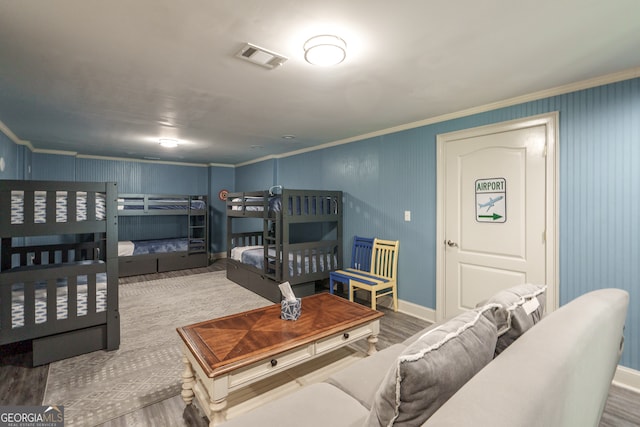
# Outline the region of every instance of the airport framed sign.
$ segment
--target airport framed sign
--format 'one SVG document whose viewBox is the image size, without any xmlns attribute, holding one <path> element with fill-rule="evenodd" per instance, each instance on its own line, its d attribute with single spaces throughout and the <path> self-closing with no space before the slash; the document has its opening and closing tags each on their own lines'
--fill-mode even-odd
<svg viewBox="0 0 640 427">
<path fill-rule="evenodd" d="M 486 178 L 484 179 L 479 179 L 475 181 L 475 199 L 476 221 L 484 223 L 505 223 L 507 218 L 506 205 L 506 178 Z"/>
</svg>

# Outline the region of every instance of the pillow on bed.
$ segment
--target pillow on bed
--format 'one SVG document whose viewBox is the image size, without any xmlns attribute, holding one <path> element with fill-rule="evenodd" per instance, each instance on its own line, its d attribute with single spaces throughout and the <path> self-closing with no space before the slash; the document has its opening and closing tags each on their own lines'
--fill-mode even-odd
<svg viewBox="0 0 640 427">
<path fill-rule="evenodd" d="M 374 398 L 371 409 L 365 424 L 369 426 L 417 426 L 423 423 L 462 386 L 481 369 L 493 359 L 497 335 L 497 331 L 492 312 L 498 306 L 488 305 L 481 308 L 463 313 L 437 327 L 431 329 L 403 351 L 387 373 Z"/>
<path fill-rule="evenodd" d="M 541 319 L 544 313 L 546 301 L 546 292 L 547 286 L 543 286 L 531 284 L 523 284 L 498 292 L 485 303 L 490 304 L 499 304 L 500 308 L 496 309 L 494 313 L 496 323 L 498 331 L 498 340 L 496 346 L 496 356 L 503 351 L 512 343 Z"/>
</svg>

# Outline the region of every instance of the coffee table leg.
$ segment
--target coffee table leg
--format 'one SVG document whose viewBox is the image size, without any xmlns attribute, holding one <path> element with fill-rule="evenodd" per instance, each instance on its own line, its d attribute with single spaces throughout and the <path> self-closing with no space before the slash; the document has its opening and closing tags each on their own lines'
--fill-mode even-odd
<svg viewBox="0 0 640 427">
<path fill-rule="evenodd" d="M 193 388 L 195 381 L 194 372 L 192 368 L 191 364 L 186 356 L 183 356 L 182 360 L 185 366 L 182 376 L 182 390 L 181 395 L 184 401 L 187 405 L 191 404 L 194 396 Z"/>
<path fill-rule="evenodd" d="M 209 410 L 210 408 L 210 420 L 209 427 L 214 427 L 214 426 L 223 422 L 226 420 L 226 411 L 227 403 L 226 398 L 218 401 L 210 401 Z"/>
<path fill-rule="evenodd" d="M 378 339 L 377 335 L 372 335 L 367 338 L 367 339 L 369 346 L 367 353 L 370 356 L 377 352 L 376 345 L 378 341 Z"/>
</svg>

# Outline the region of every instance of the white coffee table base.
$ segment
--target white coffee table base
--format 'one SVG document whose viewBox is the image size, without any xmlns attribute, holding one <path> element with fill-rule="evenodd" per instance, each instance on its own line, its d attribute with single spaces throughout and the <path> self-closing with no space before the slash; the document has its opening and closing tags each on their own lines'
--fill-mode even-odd
<svg viewBox="0 0 640 427">
<path fill-rule="evenodd" d="M 227 400 L 229 393 L 311 360 L 366 337 L 369 345 L 368 354 L 376 353 L 377 336 L 380 328 L 380 321 L 377 319 L 348 330 L 341 331 L 305 345 L 264 359 L 247 366 L 242 367 L 211 378 L 206 375 L 187 346 L 183 344 L 183 362 L 185 366 L 182 376 L 182 389 L 181 396 L 187 405 L 192 404 L 194 397 L 203 411 L 210 421 L 209 426 L 213 427 L 226 420 Z"/>
</svg>

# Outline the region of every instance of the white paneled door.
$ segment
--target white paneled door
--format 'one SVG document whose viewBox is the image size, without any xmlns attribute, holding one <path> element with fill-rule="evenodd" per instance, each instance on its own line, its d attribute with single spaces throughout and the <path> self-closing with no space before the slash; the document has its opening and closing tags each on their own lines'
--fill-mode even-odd
<svg viewBox="0 0 640 427">
<path fill-rule="evenodd" d="M 437 312 L 438 318 L 447 318 L 472 308 L 498 291 L 522 283 L 550 284 L 548 310 L 556 307 L 555 248 L 555 162 L 550 156 L 555 157 L 555 115 L 551 115 L 446 134 L 438 136 L 438 225 L 439 245 Z"/>
</svg>

